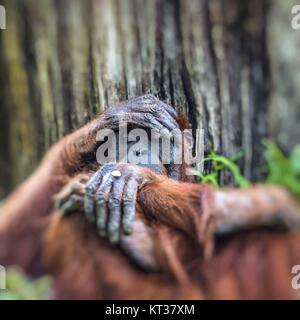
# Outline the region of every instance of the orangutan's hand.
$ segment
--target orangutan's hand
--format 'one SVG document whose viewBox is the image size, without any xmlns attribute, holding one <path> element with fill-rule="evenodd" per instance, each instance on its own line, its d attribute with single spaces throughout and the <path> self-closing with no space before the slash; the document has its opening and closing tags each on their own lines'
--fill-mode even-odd
<svg viewBox="0 0 300 320">
<path fill-rule="evenodd" d="M 160 270 L 160 264 L 157 259 L 155 251 L 156 244 L 154 232 L 145 220 L 144 216 L 140 214 L 135 214 L 136 194 L 139 187 L 152 180 L 155 176 L 150 170 L 132 165 L 122 164 L 116 165 L 108 165 L 102 168 L 93 175 L 84 173 L 78 175 L 69 182 L 55 198 L 56 207 L 62 215 L 71 217 L 74 213 L 83 212 L 85 207 L 88 207 L 88 213 L 92 218 L 96 225 L 98 230 L 102 236 L 108 236 L 111 242 L 115 244 L 118 240 L 120 246 L 133 262 L 145 271 L 152 272 Z M 131 232 L 130 236 L 121 231 L 121 222 L 122 208 L 123 210 L 123 229 L 128 232 Z M 115 177 L 111 174 L 113 170 L 121 172 L 121 177 Z M 111 190 L 110 194 L 107 190 Z"/>
<path fill-rule="evenodd" d="M 164 103 L 154 96 L 149 94 L 129 100 L 119 104 L 111 106 L 105 113 L 101 121 L 105 128 L 116 129 L 123 124 L 133 124 L 140 128 L 154 129 L 160 131 L 166 130 L 171 131 L 174 129 L 179 129 L 179 126 L 177 122 L 177 114 L 174 108 Z"/>
<path fill-rule="evenodd" d="M 88 221 L 96 224 L 99 234 L 103 236 L 108 236 L 111 243 L 118 243 L 122 229 L 125 234 L 130 234 L 132 230 L 132 222 L 135 215 L 136 200 L 138 190 L 146 184 L 159 179 L 158 175 L 154 174 L 151 170 L 131 164 L 123 163 L 118 164 L 105 164 L 90 178 L 86 175 L 80 175 L 67 186 L 57 197 L 56 206 L 63 214 L 68 214 L 75 211 L 82 210 L 84 211 Z"/>
<path fill-rule="evenodd" d="M 85 188 L 84 203 L 84 210 L 89 222 L 96 222 L 97 227 L 101 235 L 107 235 L 112 243 L 119 243 L 121 227 L 122 224 L 123 230 L 128 235 L 132 230 L 132 221 L 135 214 L 136 199 L 138 190 L 147 183 L 155 180 L 157 176 L 153 172 L 148 169 L 134 165 L 125 163 L 119 164 L 106 164 L 100 168 L 98 172 L 90 179 Z"/>
</svg>

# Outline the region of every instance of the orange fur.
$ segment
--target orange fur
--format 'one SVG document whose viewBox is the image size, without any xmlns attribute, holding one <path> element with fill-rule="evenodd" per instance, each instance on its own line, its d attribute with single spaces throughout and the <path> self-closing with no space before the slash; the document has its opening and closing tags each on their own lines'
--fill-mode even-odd
<svg viewBox="0 0 300 320">
<path fill-rule="evenodd" d="M 79 213 L 63 218 L 53 211 L 53 197 L 70 178 L 87 166 L 85 156 L 92 152 L 95 145 L 95 135 L 99 128 L 97 120 L 62 140 L 48 153 L 38 170 L 8 198 L 0 211 L 0 263 L 5 265 L 18 264 L 31 274 L 41 274 L 45 268 L 53 275 L 55 280 L 54 297 L 74 299 L 98 298 L 117 299 L 153 299 L 248 298 L 298 298 L 298 292 L 291 289 L 291 277 L 290 270 L 293 264 L 300 264 L 300 238 L 298 233 L 255 229 L 251 231 L 245 231 L 218 241 L 211 259 L 204 259 L 204 249 L 210 245 L 205 242 L 209 235 L 211 224 L 209 210 L 213 192 L 210 187 L 180 183 L 164 178 L 149 185 L 140 192 L 138 201 L 143 211 L 139 213 L 150 221 L 159 245 L 157 249 L 163 271 L 159 273 L 149 274 L 140 270 L 128 260 L 121 250 L 108 244 L 107 240 L 99 238 L 93 227 L 87 223 L 83 215 Z M 45 263 L 40 260 L 43 254 Z M 42 241 L 46 232 L 45 242 Z"/>
<path fill-rule="evenodd" d="M 299 298 L 299 293 L 291 288 L 291 267 L 300 262 L 300 233 L 256 228 L 250 231 L 243 231 L 231 236 L 218 239 L 211 260 L 204 259 L 203 247 L 199 241 L 198 232 L 206 228 L 198 230 L 196 226 L 200 224 L 204 212 L 203 201 L 211 201 L 211 187 L 180 183 L 166 179 L 149 185 L 140 192 L 138 200 L 143 211 L 138 214 L 145 214 L 151 222 L 151 226 L 155 231 L 159 245 L 157 249 L 163 269 L 161 273 L 151 274 L 145 273 L 132 264 L 118 248 L 110 246 L 106 240 L 99 238 L 92 226 L 88 224 L 80 213 L 65 219 L 54 217 L 46 242 L 45 258 L 50 272 L 55 276 L 55 298 L 98 299 L 193 299 L 230 299 Z"/>
<path fill-rule="evenodd" d="M 14 265 L 18 265 L 31 275 L 36 276 L 45 272 L 44 267 L 41 260 L 42 238 L 49 224 L 49 216 L 53 209 L 53 197 L 79 170 L 83 170 L 83 166 L 88 166 L 85 162 L 85 158 L 95 147 L 96 135 L 99 128 L 99 116 L 94 120 L 79 130 L 67 136 L 52 147 L 45 156 L 39 167 L 30 177 L 11 193 L 0 208 L 0 264 L 5 266 Z"/>
</svg>

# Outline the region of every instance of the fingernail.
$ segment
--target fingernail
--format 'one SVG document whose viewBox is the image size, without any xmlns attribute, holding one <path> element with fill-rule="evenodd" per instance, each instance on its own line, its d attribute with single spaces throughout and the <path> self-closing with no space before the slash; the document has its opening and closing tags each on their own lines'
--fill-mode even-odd
<svg viewBox="0 0 300 320">
<path fill-rule="evenodd" d="M 124 230 L 125 234 L 129 235 L 130 234 L 132 233 L 132 227 L 129 225 L 124 225 Z"/>
<path fill-rule="evenodd" d="M 118 244 L 119 240 L 119 238 L 118 234 L 115 234 L 111 236 L 110 239 L 109 238 L 111 244 L 114 245 Z"/>
</svg>

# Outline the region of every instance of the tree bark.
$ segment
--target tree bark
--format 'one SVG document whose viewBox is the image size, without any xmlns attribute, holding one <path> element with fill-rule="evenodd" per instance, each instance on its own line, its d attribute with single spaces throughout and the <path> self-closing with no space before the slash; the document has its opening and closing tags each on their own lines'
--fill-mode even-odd
<svg viewBox="0 0 300 320">
<path fill-rule="evenodd" d="M 290 27 L 292 1 L 268 0 L 197 0 L 114 0 L 12 0 L 4 1 L 7 17 L 7 29 L 0 32 L 0 102 L 0 177 L 1 185 L 0 196 L 4 196 L 11 188 L 22 180 L 34 169 L 45 152 L 52 144 L 66 134 L 80 127 L 96 114 L 116 102 L 147 93 L 153 93 L 176 108 L 186 113 L 193 127 L 205 129 L 205 151 L 213 150 L 228 156 L 243 150 L 244 156 L 240 163 L 245 175 L 255 181 L 264 175 L 262 138 L 270 137 L 288 152 L 297 141 L 300 131 L 298 123 L 300 115 L 300 77 L 292 70 L 300 64 L 299 53 L 295 48 L 300 45 L 299 31 L 295 31 Z M 231 179 L 224 174 L 222 178 L 223 184 Z"/>
</svg>

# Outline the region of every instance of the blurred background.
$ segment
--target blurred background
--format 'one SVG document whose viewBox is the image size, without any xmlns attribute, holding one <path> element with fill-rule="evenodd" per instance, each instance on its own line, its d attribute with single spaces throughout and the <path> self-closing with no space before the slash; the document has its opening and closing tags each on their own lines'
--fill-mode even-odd
<svg viewBox="0 0 300 320">
<path fill-rule="evenodd" d="M 41 158 L 53 143 L 68 133 L 82 126 L 96 114 L 116 102 L 147 93 L 152 93 L 186 114 L 194 128 L 205 128 L 205 150 L 228 156 L 243 152 L 239 165 L 244 176 L 253 181 L 260 181 L 265 175 L 263 138 L 268 138 L 288 154 L 300 140 L 300 31 L 292 28 L 292 8 L 300 2 L 293 0 L 60 0 L 0 0 L 6 11 L 6 30 L 0 30 L 0 201 L 36 168 Z M 40 298 L 48 295 L 49 279 L 33 284 L 22 277 L 18 271 L 12 270 L 9 274 L 11 288 L 27 288 L 25 294 L 14 289 L 6 297 L 22 298 L 27 297 Z M 223 171 L 220 177 L 221 184 L 230 184 L 232 177 Z"/>
<path fill-rule="evenodd" d="M 153 93 L 187 114 L 194 128 L 205 128 L 206 152 L 212 149 L 226 156 L 243 150 L 244 156 L 239 163 L 246 177 L 256 182 L 263 175 L 262 158 L 263 151 L 262 138 L 269 137 L 288 153 L 299 140 L 300 96 L 300 31 L 292 28 L 292 7 L 298 3 L 294 0 L 209 0 L 47 0 L 1 0 L 0 4 L 6 8 L 6 29 L 0 31 L 0 197 L 4 197 L 12 188 L 32 172 L 47 149 L 62 136 L 86 123 L 89 119 L 112 103 L 145 93 Z M 229 182 L 230 178 L 224 174 L 222 180 Z"/>
</svg>

